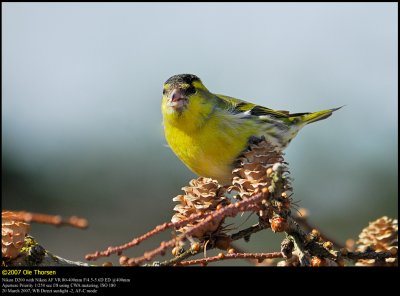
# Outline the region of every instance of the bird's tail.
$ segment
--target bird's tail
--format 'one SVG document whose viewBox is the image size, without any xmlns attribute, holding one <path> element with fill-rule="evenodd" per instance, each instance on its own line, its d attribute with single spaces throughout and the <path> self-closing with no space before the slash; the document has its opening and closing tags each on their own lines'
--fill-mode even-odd
<svg viewBox="0 0 400 296">
<path fill-rule="evenodd" d="M 298 119 L 293 121 L 298 121 L 300 118 L 300 122 L 304 124 L 308 124 L 314 122 L 325 119 L 332 115 L 333 112 L 343 107 L 342 105 L 341 107 L 325 110 L 309 113 L 305 113 L 291 114 L 290 117 L 292 119 Z"/>
</svg>

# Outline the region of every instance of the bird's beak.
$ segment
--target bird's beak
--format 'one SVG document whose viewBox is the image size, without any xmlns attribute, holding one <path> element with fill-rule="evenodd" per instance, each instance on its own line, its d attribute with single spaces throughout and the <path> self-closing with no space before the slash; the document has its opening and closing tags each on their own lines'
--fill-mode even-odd
<svg viewBox="0 0 400 296">
<path fill-rule="evenodd" d="M 167 105 L 172 108 L 178 111 L 181 111 L 187 105 L 188 101 L 187 97 L 182 94 L 182 92 L 177 89 L 174 89 L 169 95 L 167 101 Z"/>
</svg>

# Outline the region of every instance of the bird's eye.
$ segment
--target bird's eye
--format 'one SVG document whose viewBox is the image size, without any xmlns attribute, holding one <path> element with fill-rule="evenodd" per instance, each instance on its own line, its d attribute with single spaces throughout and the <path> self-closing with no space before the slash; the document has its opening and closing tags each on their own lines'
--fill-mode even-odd
<svg viewBox="0 0 400 296">
<path fill-rule="evenodd" d="M 166 89 L 163 89 L 163 95 L 167 94 L 166 93 Z"/>
<path fill-rule="evenodd" d="M 196 92 L 196 88 L 193 86 L 191 86 L 185 90 L 185 95 L 189 96 L 190 95 L 194 94 Z"/>
</svg>

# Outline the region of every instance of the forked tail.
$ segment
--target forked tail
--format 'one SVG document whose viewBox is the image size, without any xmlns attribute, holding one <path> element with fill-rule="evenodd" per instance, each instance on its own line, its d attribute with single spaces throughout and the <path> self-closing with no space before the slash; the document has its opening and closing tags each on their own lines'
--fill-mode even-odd
<svg viewBox="0 0 400 296">
<path fill-rule="evenodd" d="M 289 118 L 297 119 L 296 121 L 300 118 L 301 119 L 300 122 L 303 123 L 307 124 L 321 120 L 325 119 L 332 115 L 333 112 L 343 107 L 342 105 L 341 107 L 325 110 L 309 113 L 305 113 L 291 114 L 291 117 Z"/>
</svg>

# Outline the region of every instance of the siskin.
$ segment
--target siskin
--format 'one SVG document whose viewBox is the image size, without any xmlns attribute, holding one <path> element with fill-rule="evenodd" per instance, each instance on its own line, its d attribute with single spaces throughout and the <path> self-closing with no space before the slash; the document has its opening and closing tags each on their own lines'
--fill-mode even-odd
<svg viewBox="0 0 400 296">
<path fill-rule="evenodd" d="M 222 184 L 227 184 L 231 182 L 235 159 L 248 147 L 249 141 L 255 137 L 259 138 L 264 137 L 266 141 L 274 145 L 282 151 L 306 124 L 327 118 L 338 108 L 309 113 L 299 113 L 291 114 L 287 111 L 277 111 L 241 100 L 223 95 L 213 94 L 206 88 L 197 76 L 189 74 L 181 74 L 170 77 L 165 83 L 163 88 L 162 107 L 163 121 L 165 136 L 169 145 L 178 157 L 195 173 L 201 176 L 208 177 L 218 180 Z"/>
</svg>

